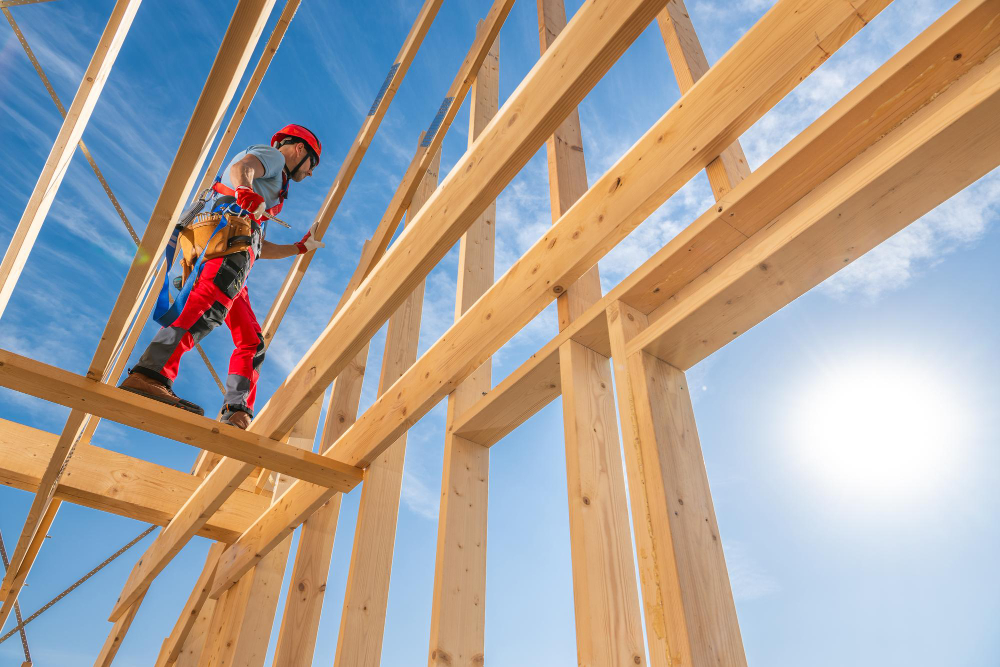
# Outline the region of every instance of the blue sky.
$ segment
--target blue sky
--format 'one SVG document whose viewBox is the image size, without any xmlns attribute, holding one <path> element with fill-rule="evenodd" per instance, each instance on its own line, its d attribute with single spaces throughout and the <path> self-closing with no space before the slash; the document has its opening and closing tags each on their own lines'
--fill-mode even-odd
<svg viewBox="0 0 1000 667">
<path fill-rule="evenodd" d="M 1000 175 L 996 171 L 689 371 L 700 432 L 749 662 L 780 667 L 858 665 L 1000 666 L 1000 579 L 995 564 L 1000 542 L 1000 497 L 998 305 L 993 288 L 1000 280 Z M 557 401 L 495 447 L 491 454 L 486 653 L 492 666 L 576 664 L 561 407 Z M 271 229 L 271 241 L 292 242 L 307 228 L 419 8 L 416 0 L 363 3 L 304 0 L 233 146 L 264 142 L 285 122 L 303 123 L 322 137 L 325 157 L 314 178 L 296 185 L 282 215 L 295 230 Z M 147 3 L 141 7 L 84 137 L 135 228 L 144 228 L 236 1 Z M 262 404 L 324 326 L 357 260 L 361 244 L 376 224 L 491 3 L 446 1 L 410 69 L 267 356 L 261 380 Z M 0 326 L 0 346 L 79 373 L 86 370 L 135 248 L 89 168 L 75 157 Z M 410 431 L 383 654 L 385 665 L 421 665 L 427 650 L 444 423 L 443 402 Z M 951 6 L 942 0 L 898 0 L 742 137 L 752 168 L 760 164 Z M 651 25 L 585 100 L 580 110 L 590 181 L 596 180 L 679 96 L 658 30 Z M 0 245 L 6 247 L 60 125 L 60 118 L 10 29 L 0 26 L 0 179 L 8 193 L 0 212 Z M 90 665 L 111 626 L 105 619 L 134 561 L 150 538 L 27 627 L 38 665 Z M 29 614 L 144 528 L 139 522 L 65 504 L 20 599 Z M 67 107 L 111 9 L 113 0 L 63 0 L 11 10 Z M 155 582 L 115 664 L 147 665 L 176 618 L 201 566 L 209 542 L 196 537 Z M 551 224 L 544 149 L 500 195 L 497 214 L 497 276 Z M 706 179 L 699 174 L 600 263 L 605 290 L 614 285 L 712 203 Z M 772 3 L 767 0 L 691 0 L 688 5 L 711 62 L 723 54 Z M 332 664 L 359 495 L 356 489 L 343 503 L 315 664 Z M 517 2 L 500 35 L 501 104 L 535 63 L 538 53 L 535 4 Z M 105 422 L 94 437 L 98 445 L 187 471 L 196 455 L 190 447 Z M 419 350 L 426 350 L 453 321 L 457 253 L 453 250 L 429 276 Z M 494 383 L 504 377 L 557 331 L 550 307 L 494 357 Z M 0 417 L 59 433 L 69 410 L 0 389 Z M 178 393 L 209 407 L 219 401 L 217 389 L 196 354 L 189 356 L 177 385 Z M 250 281 L 251 300 L 262 319 L 289 266 L 287 261 L 259 262 Z M 11 546 L 31 501 L 27 493 L 0 487 L 0 528 Z M 442 178 L 466 149 L 467 104 L 443 144 Z M 374 337 L 361 409 L 374 401 L 385 330 Z M 224 370 L 232 344 L 225 330 L 204 341 L 215 366 Z M 907 428 L 900 395 L 923 408 L 918 433 Z M 858 397 L 880 405 L 881 422 L 859 420 Z M 0 644 L 0 665 L 20 664 L 19 641 Z M 847 440 L 866 443 L 862 452 L 842 445 Z"/>
</svg>

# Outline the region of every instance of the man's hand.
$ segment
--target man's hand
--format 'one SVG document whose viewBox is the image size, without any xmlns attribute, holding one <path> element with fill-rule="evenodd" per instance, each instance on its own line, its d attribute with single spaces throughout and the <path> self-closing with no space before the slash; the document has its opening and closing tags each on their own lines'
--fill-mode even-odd
<svg viewBox="0 0 1000 667">
<path fill-rule="evenodd" d="M 263 197 L 248 187 L 242 186 L 235 189 L 236 204 L 256 219 L 258 220 L 265 214 L 265 203 Z"/>
<path fill-rule="evenodd" d="M 305 235 L 300 241 L 294 244 L 298 249 L 298 254 L 304 254 L 322 247 L 326 247 L 324 243 L 313 238 L 319 222 L 314 222 Z"/>
</svg>

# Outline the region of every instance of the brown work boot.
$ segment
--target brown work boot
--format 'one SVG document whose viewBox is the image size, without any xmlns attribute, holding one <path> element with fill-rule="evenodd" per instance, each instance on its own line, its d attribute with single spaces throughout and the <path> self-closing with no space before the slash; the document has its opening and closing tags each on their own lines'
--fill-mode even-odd
<svg viewBox="0 0 1000 667">
<path fill-rule="evenodd" d="M 121 389 L 177 407 L 199 415 L 204 415 L 204 410 L 196 404 L 179 397 L 165 384 L 142 373 L 132 371 L 119 386 Z"/>
<path fill-rule="evenodd" d="M 226 423 L 241 429 L 246 430 L 250 424 L 252 419 L 250 415 L 246 412 L 240 410 L 232 411 L 225 410 L 221 419 L 222 423 Z"/>
</svg>

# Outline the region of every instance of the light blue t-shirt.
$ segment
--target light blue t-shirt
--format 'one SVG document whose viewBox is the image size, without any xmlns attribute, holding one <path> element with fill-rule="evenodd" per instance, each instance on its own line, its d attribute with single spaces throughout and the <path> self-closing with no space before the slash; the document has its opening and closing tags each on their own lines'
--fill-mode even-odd
<svg viewBox="0 0 1000 667">
<path fill-rule="evenodd" d="M 253 190 L 264 198 L 266 207 L 270 208 L 278 204 L 279 200 L 278 194 L 282 187 L 282 174 L 285 163 L 284 155 L 276 149 L 267 145 L 252 145 L 245 150 L 238 152 L 221 174 L 221 182 L 229 187 L 233 187 L 230 175 L 231 166 L 249 154 L 258 158 L 264 167 L 264 174 L 255 178 L 252 184 Z"/>
</svg>

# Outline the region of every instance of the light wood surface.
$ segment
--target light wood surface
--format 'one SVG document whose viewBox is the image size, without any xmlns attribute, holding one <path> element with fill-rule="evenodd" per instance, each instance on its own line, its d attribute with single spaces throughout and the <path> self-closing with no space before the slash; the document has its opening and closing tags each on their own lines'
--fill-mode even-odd
<svg viewBox="0 0 1000 667">
<path fill-rule="evenodd" d="M 758 232 L 709 271 L 678 292 L 677 299 L 650 313 L 651 327 L 631 343 L 630 352 L 641 349 L 685 369 L 732 340 L 994 168 L 1000 161 L 994 122 L 988 120 L 997 111 L 994 87 L 997 83 L 996 56 L 991 56 L 789 209 L 774 224 Z"/>
<path fill-rule="evenodd" d="M 451 427 L 455 413 L 491 387 L 491 361 L 487 361 L 462 383 L 448 399 L 446 423 L 428 654 L 428 665 L 481 665 L 485 651 L 486 536 L 487 530 L 489 453 L 486 448 L 454 436 Z M 488 206 L 461 238 L 459 248 L 455 317 L 459 318 L 494 281 L 496 206 L 495 202 Z M 497 113 L 499 104 L 499 39 L 487 44 L 488 54 L 476 74 L 471 93 L 468 143 L 470 147 Z"/>
<path fill-rule="evenodd" d="M 627 343 L 644 327 L 645 315 L 617 301 L 607 309 L 614 354 L 615 385 L 618 395 L 633 520 L 652 664 L 669 664 L 746 666 L 746 661 L 733 598 L 686 379 L 682 372 L 645 353 L 626 356 Z"/>
<path fill-rule="evenodd" d="M 365 471 L 355 530 L 334 664 L 343 667 L 378 667 L 381 663 L 381 653 L 388 599 L 406 446 L 405 433 Z M 417 357 L 425 284 L 421 282 L 389 320 L 384 350 L 379 386 L 380 393 L 398 379 Z M 436 150 L 413 198 L 407 218 L 411 218 L 424 204 L 437 186 L 441 151 Z"/>
<path fill-rule="evenodd" d="M 192 592 L 182 608 L 177 621 L 172 630 L 161 646 L 156 662 L 154 667 L 167 667 L 177 661 L 183 650 L 185 642 L 190 638 L 199 618 L 202 614 L 206 602 L 209 598 L 208 593 L 218 560 L 224 548 L 222 543 L 216 542 L 209 549 L 203 569 L 195 583 Z"/>
<path fill-rule="evenodd" d="M 86 415 L 85 410 L 111 420 L 227 456 L 231 456 L 312 482 L 347 491 L 361 481 L 362 470 L 334 462 L 329 458 L 182 410 L 63 370 L 0 349 L 0 385 L 72 408 L 77 420 L 82 420 Z"/>
<path fill-rule="evenodd" d="M 451 173 L 304 356 L 256 417 L 264 434 L 284 434 L 312 401 L 333 379 L 485 209 L 652 18 L 663 0 L 615 0 L 613 12 L 608 0 L 599 0 L 584 5 L 564 32 L 528 75 L 469 151 L 458 161 Z M 455 384 L 447 382 L 441 397 L 453 390 Z M 386 393 L 387 400 L 397 401 L 396 393 Z M 379 452 L 372 451 L 367 465 Z"/>
<path fill-rule="evenodd" d="M 91 445 L 79 445 L 56 489 L 54 498 L 149 523 L 164 525 L 174 516 L 201 481 L 197 477 L 163 466 Z M 0 420 L 0 484 L 36 493 L 47 462 L 51 457 L 57 435 L 5 420 Z M 237 490 L 197 533 L 211 539 L 233 542 L 268 505 L 269 497 L 255 495 L 244 490 Z"/>
<path fill-rule="evenodd" d="M 631 537 L 628 527 L 628 506 L 613 397 L 609 359 L 570 339 L 559 348 L 559 370 L 563 392 L 563 413 L 577 661 L 579 665 L 643 665 L 645 657 Z M 588 189 L 582 134 L 578 113 L 573 113 L 547 142 L 552 221 L 557 222 Z M 559 327 L 562 331 L 602 297 L 599 272 L 595 264 L 557 298 Z M 540 47 L 543 54 L 565 26 L 565 10 L 562 0 L 538 0 Z"/>
</svg>

